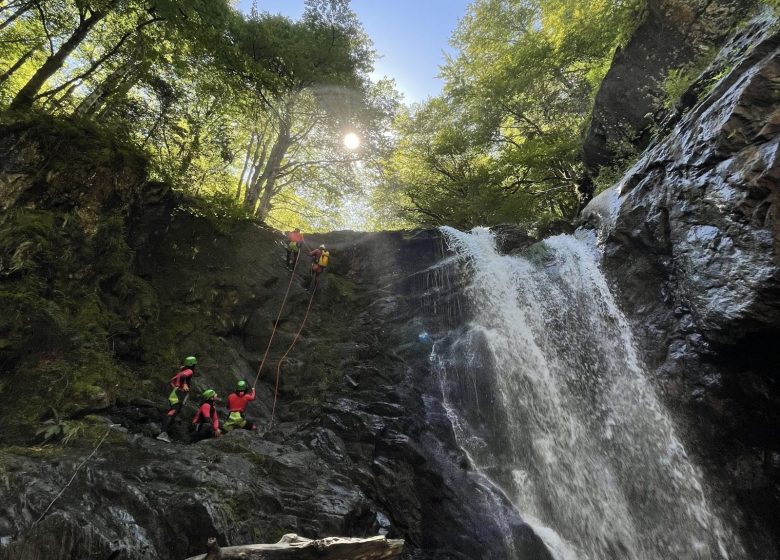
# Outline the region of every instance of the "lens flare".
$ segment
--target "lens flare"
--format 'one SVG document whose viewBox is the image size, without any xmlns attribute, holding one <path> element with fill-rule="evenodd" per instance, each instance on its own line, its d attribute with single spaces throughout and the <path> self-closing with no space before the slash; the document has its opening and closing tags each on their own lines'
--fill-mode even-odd
<svg viewBox="0 0 780 560">
<path fill-rule="evenodd" d="M 360 145 L 360 138 L 356 133 L 350 132 L 344 136 L 343 143 L 345 147 L 349 150 L 356 150 Z"/>
</svg>

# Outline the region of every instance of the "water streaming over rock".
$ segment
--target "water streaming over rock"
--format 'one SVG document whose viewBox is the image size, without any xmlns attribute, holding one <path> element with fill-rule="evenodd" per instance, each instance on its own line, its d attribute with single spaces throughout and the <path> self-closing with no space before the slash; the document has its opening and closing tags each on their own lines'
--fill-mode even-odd
<svg viewBox="0 0 780 560">
<path fill-rule="evenodd" d="M 460 442 L 478 469 L 503 489 L 559 558 L 586 560 L 737 559 L 745 556 L 737 540 L 708 505 L 700 472 L 691 462 L 669 415 L 660 403 L 636 353 L 628 324 L 619 310 L 596 261 L 595 239 L 559 235 L 533 247 L 526 257 L 499 255 L 491 232 L 478 228 L 468 234 L 444 227 L 443 232 L 457 259 L 455 264 L 465 321 L 434 344 L 431 358 Z"/>
</svg>

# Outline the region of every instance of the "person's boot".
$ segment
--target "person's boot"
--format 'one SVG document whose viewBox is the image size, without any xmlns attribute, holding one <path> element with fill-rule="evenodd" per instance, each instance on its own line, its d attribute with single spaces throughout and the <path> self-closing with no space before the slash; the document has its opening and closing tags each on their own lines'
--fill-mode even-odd
<svg viewBox="0 0 780 560">
<path fill-rule="evenodd" d="M 169 443 L 171 443 L 171 441 L 167 433 L 165 432 L 161 432 L 157 437 L 156 439 Z"/>
</svg>

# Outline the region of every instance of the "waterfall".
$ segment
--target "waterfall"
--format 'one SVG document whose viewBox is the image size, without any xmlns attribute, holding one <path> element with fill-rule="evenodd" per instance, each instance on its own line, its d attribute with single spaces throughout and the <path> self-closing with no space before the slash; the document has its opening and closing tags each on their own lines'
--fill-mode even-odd
<svg viewBox="0 0 780 560">
<path fill-rule="evenodd" d="M 533 247 L 526 257 L 499 255 L 492 232 L 479 228 L 467 233 L 441 228 L 455 260 L 467 309 L 461 326 L 438 340 L 431 357 L 458 440 L 477 468 L 503 490 L 559 559 L 598 560 L 736 560 L 745 556 L 737 539 L 708 504 L 701 474 L 688 456 L 671 418 L 659 400 L 637 354 L 628 323 L 620 311 L 598 266 L 595 236 L 555 236 Z"/>
</svg>

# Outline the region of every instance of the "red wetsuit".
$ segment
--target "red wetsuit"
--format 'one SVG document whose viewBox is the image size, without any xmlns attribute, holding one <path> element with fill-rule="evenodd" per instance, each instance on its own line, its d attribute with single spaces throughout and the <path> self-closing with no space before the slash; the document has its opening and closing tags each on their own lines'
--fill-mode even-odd
<svg viewBox="0 0 780 560">
<path fill-rule="evenodd" d="M 299 246 L 303 244 L 304 240 L 303 233 L 299 232 L 292 231 L 287 233 L 287 237 L 290 242 L 294 242 L 298 244 Z"/>
<path fill-rule="evenodd" d="M 228 397 L 227 402 L 228 408 L 230 412 L 239 412 L 243 414 L 247 407 L 249 402 L 255 400 L 255 391 L 253 388 L 250 393 L 242 392 L 231 393 Z"/>
<path fill-rule="evenodd" d="M 219 429 L 220 425 L 219 418 L 216 408 L 212 402 L 208 401 L 202 404 L 192 420 L 192 424 L 196 426 L 206 422 L 211 422 L 212 431 L 216 433 Z"/>
<path fill-rule="evenodd" d="M 192 377 L 194 373 L 190 368 L 185 368 L 180 371 L 173 376 L 170 381 L 171 387 L 177 389 L 182 389 L 185 387 L 189 387 Z"/>
</svg>

